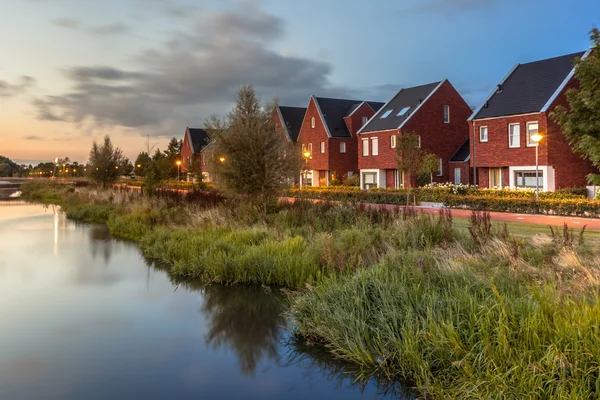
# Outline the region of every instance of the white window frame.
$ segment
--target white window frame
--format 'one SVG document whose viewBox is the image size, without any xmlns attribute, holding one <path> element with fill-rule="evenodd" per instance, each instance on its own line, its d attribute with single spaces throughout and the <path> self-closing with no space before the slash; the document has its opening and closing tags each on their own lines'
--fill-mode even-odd
<svg viewBox="0 0 600 400">
<path fill-rule="evenodd" d="M 368 117 L 364 116 L 362 118 L 362 126 L 365 126 L 368 121 Z"/>
<path fill-rule="evenodd" d="M 508 147 L 511 148 L 519 148 L 521 147 L 520 138 L 520 123 L 512 123 L 508 125 Z M 517 143 L 516 145 L 511 145 L 511 127 L 515 127 L 514 126 L 518 127 L 518 134 L 519 132 Z"/>
<path fill-rule="evenodd" d="M 313 148 L 312 143 L 309 143 L 308 146 L 308 150 L 311 155 L 312 158 L 312 156 Z"/>
<path fill-rule="evenodd" d="M 489 138 L 489 130 L 487 126 L 481 126 L 480 128 L 479 137 L 479 141 L 482 142 L 488 142 Z M 485 129 L 485 139 L 484 139 L 482 134 Z"/>
<path fill-rule="evenodd" d="M 448 105 L 444 105 L 444 123 L 449 124 L 450 122 L 450 106 Z"/>
<path fill-rule="evenodd" d="M 395 135 L 391 135 L 390 140 L 390 148 L 396 148 L 397 146 L 397 136 Z"/>
<path fill-rule="evenodd" d="M 418 139 L 418 148 L 421 148 L 421 135 L 417 135 Z"/>
<path fill-rule="evenodd" d="M 307 147 L 306 148 L 306 144 L 302 144 L 302 153 L 304 153 L 305 152 Z"/>
<path fill-rule="evenodd" d="M 320 144 L 320 151 L 323 155 L 325 152 L 325 143 L 323 140 Z"/>
<path fill-rule="evenodd" d="M 344 154 L 345 152 L 346 154 L 346 142 L 340 142 L 340 153 Z"/>
<path fill-rule="evenodd" d="M 441 158 L 439 158 L 439 164 L 437 174 L 437 176 L 442 176 L 443 174 L 443 159 Z"/>
<path fill-rule="evenodd" d="M 526 123 L 526 133 L 527 147 L 535 147 L 536 143 L 531 140 L 531 138 L 530 125 L 534 125 L 533 124 L 537 125 L 537 128 L 536 133 L 539 133 L 539 122 L 537 121 L 531 121 Z"/>
<path fill-rule="evenodd" d="M 315 117 L 311 117 L 311 127 L 313 130 L 316 126 L 316 121 Z"/>
<path fill-rule="evenodd" d="M 362 141 L 363 149 L 362 154 L 364 157 L 368 157 L 370 155 L 369 146 L 369 138 L 363 138 Z"/>
<path fill-rule="evenodd" d="M 371 155 L 374 156 L 378 156 L 378 137 L 372 137 L 371 140 Z"/>
</svg>

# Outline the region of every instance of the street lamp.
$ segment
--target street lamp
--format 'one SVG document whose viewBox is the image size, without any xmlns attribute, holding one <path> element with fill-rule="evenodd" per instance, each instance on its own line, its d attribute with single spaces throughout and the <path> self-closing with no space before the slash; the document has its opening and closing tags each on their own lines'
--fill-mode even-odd
<svg viewBox="0 0 600 400">
<path fill-rule="evenodd" d="M 536 153 L 536 201 L 539 200 L 539 143 L 542 139 L 543 138 L 541 134 L 537 133 L 530 137 L 532 141 L 536 142 L 535 143 Z"/>
<path fill-rule="evenodd" d="M 308 185 L 306 181 L 307 180 L 308 168 L 308 161 L 311 155 L 310 151 L 304 151 L 303 156 L 305 160 L 305 166 L 304 170 L 303 179 L 305 182 L 306 187 L 308 187 Z"/>
<path fill-rule="evenodd" d="M 180 186 L 180 167 L 182 163 L 180 160 L 177 160 L 176 162 L 178 174 L 178 186 Z"/>
<path fill-rule="evenodd" d="M 225 157 L 223 156 L 222 155 L 219 159 L 220 162 L 223 163 L 225 162 Z"/>
</svg>

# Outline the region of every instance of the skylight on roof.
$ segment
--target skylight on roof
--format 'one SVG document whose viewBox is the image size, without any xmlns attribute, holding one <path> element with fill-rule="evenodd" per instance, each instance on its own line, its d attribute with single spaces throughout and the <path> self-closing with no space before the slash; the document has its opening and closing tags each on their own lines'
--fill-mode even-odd
<svg viewBox="0 0 600 400">
<path fill-rule="evenodd" d="M 385 111 L 380 118 L 383 119 L 387 117 L 392 113 L 393 109 L 388 109 L 390 110 Z"/>
<path fill-rule="evenodd" d="M 410 106 L 402 108 L 398 113 L 397 116 L 404 116 L 410 108 Z"/>
</svg>

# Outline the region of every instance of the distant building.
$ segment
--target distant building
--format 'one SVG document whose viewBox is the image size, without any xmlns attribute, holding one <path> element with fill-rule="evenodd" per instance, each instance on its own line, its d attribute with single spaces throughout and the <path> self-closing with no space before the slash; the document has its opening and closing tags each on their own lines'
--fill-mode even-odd
<svg viewBox="0 0 600 400">
<path fill-rule="evenodd" d="M 182 161 L 182 167 L 181 165 L 182 172 L 188 172 L 189 168 L 188 167 L 194 162 L 199 162 L 199 157 L 203 148 L 209 143 L 210 139 L 206 130 L 198 128 L 191 128 L 187 127 L 185 131 L 184 136 L 181 153 Z"/>
<path fill-rule="evenodd" d="M 277 130 L 284 134 L 289 143 L 297 143 L 298 137 L 307 108 L 301 107 L 275 106 L 273 113 L 273 122 Z"/>
</svg>

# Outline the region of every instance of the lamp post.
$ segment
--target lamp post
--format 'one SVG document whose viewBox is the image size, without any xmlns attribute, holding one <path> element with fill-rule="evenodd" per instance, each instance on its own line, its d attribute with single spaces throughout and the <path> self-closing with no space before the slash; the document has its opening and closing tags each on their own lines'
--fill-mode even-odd
<svg viewBox="0 0 600 400">
<path fill-rule="evenodd" d="M 542 135 L 538 133 L 535 134 L 531 136 L 531 138 L 535 143 L 536 153 L 536 201 L 539 200 L 539 143 L 542 139 Z"/>
<path fill-rule="evenodd" d="M 303 176 L 303 180 L 306 186 L 307 187 L 308 187 L 307 183 L 306 183 L 308 171 L 308 161 L 310 157 L 311 154 L 310 151 L 305 151 L 303 154 L 303 156 L 305 160 L 305 166 Z"/>
<path fill-rule="evenodd" d="M 178 179 L 178 187 L 180 187 L 180 170 L 181 162 L 182 161 L 178 160 L 176 162 L 178 174 L 177 181 Z"/>
</svg>

